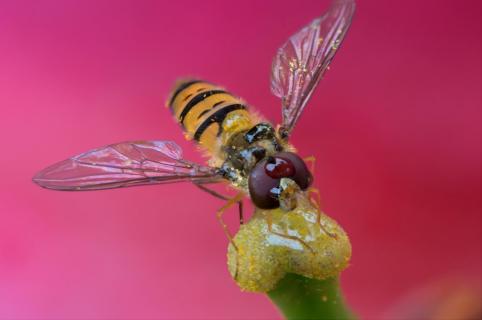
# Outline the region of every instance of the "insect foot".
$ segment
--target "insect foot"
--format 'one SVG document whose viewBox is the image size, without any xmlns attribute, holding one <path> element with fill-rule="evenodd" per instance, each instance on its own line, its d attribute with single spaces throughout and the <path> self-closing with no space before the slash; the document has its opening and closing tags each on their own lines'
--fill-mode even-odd
<svg viewBox="0 0 482 320">
<path fill-rule="evenodd" d="M 234 238 L 238 251 L 230 244 L 228 248 L 228 268 L 230 273 L 242 290 L 254 292 L 267 292 L 273 289 L 286 273 L 294 273 L 307 277 L 321 280 L 336 276 L 348 265 L 351 255 L 351 245 L 348 237 L 341 227 L 332 219 L 320 212 L 309 200 L 307 196 L 302 196 L 297 201 L 297 208 L 287 212 L 280 209 L 267 210 L 257 209 L 251 220 L 242 226 Z"/>
</svg>

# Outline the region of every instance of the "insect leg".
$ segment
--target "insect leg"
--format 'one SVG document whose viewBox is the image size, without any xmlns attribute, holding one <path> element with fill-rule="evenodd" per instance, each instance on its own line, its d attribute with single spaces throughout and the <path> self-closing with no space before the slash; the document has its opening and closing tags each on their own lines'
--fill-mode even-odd
<svg viewBox="0 0 482 320">
<path fill-rule="evenodd" d="M 215 197 L 226 201 L 230 200 L 230 198 L 221 194 L 216 191 L 209 188 L 205 186 L 201 183 L 195 183 L 196 186 L 202 190 L 210 194 Z M 243 204 L 242 200 L 238 200 L 238 208 L 240 225 L 244 224 Z"/>
<path fill-rule="evenodd" d="M 317 223 L 324 232 L 331 237 L 336 239 L 337 235 L 327 230 L 321 221 L 321 209 L 320 211 L 321 202 L 320 193 L 318 189 L 312 187 L 308 189 L 309 198 L 311 203 L 317 208 Z M 316 196 L 316 199 L 310 196 L 313 194 Z"/>
<path fill-rule="evenodd" d="M 226 211 L 228 209 L 233 205 L 240 202 L 244 196 L 244 193 L 240 192 L 237 195 L 227 201 L 227 203 L 219 209 L 218 210 L 216 216 L 222 227 L 226 235 L 233 246 L 238 252 L 238 248 L 234 242 L 233 238 L 227 227 L 227 226 L 222 218 L 222 216 Z"/>
<path fill-rule="evenodd" d="M 221 194 L 216 191 L 209 188 L 200 183 L 195 183 L 196 186 L 202 190 L 210 194 L 215 197 L 226 201 L 230 199 L 229 198 Z"/>
<path fill-rule="evenodd" d="M 220 199 L 228 201 L 226 205 L 219 209 L 217 214 L 218 220 L 221 224 L 226 235 L 233 246 L 238 253 L 238 248 L 235 244 L 233 239 L 227 227 L 222 218 L 222 214 L 233 204 L 237 202 L 238 203 L 240 224 L 244 224 L 243 211 L 243 203 L 241 199 L 244 195 L 241 193 L 236 196 L 232 199 L 213 190 L 205 186 L 201 183 L 195 183 L 195 185 L 204 191 Z M 237 280 L 239 267 L 239 257 L 236 260 L 236 267 L 234 277 L 235 280 Z M 236 197 L 240 197 L 240 199 L 236 201 L 234 200 Z"/>
<path fill-rule="evenodd" d="M 313 175 L 315 170 L 315 166 L 316 158 L 313 156 L 308 156 L 310 157 L 306 157 L 302 159 L 306 162 L 310 162 L 310 171 Z"/>
<path fill-rule="evenodd" d="M 321 198 L 320 193 L 318 189 L 313 187 L 310 187 L 307 192 L 308 192 L 309 199 L 312 204 L 319 210 L 321 209 Z M 314 196 L 314 197 L 312 196 L 313 194 Z"/>
<path fill-rule="evenodd" d="M 302 246 L 306 247 L 312 254 L 316 253 L 314 251 L 308 244 L 298 237 L 294 236 L 292 236 L 278 232 L 273 230 L 272 225 L 272 218 L 271 213 L 272 212 L 268 211 L 266 213 L 266 219 L 268 226 L 268 231 L 276 235 L 292 240 L 300 242 L 302 245 Z"/>
</svg>

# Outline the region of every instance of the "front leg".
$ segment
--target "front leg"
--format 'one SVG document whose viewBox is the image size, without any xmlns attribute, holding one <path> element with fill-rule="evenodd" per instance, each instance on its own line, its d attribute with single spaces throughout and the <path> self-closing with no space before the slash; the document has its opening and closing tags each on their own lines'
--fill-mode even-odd
<svg viewBox="0 0 482 320">
<path fill-rule="evenodd" d="M 315 168 L 316 158 L 313 156 L 309 156 L 304 158 L 303 157 L 303 161 L 311 163 L 310 164 L 310 171 L 313 175 L 314 174 Z"/>
<path fill-rule="evenodd" d="M 317 211 L 317 223 L 324 232 L 331 237 L 336 239 L 337 235 L 332 233 L 326 229 L 322 222 L 321 221 L 321 201 L 320 192 L 317 188 L 311 187 L 307 191 L 310 202 L 316 207 Z M 313 193 L 314 194 L 316 198 L 312 197 Z"/>
<path fill-rule="evenodd" d="M 305 241 L 298 237 L 289 235 L 285 233 L 278 232 L 273 229 L 273 220 L 271 211 L 268 210 L 265 217 L 269 232 L 280 237 L 295 241 L 298 241 L 302 246 L 306 248 L 314 255 L 314 251 L 312 247 L 308 245 Z"/>
</svg>

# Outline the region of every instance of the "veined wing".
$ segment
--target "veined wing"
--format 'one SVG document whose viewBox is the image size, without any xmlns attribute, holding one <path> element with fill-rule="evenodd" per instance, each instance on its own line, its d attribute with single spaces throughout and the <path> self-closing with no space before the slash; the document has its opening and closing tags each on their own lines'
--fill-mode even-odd
<svg viewBox="0 0 482 320">
<path fill-rule="evenodd" d="M 55 164 L 41 171 L 33 178 L 34 182 L 43 187 L 58 190 L 69 190 L 73 191 L 106 189 L 142 185 L 169 183 L 183 181 L 204 182 L 217 180 L 221 178 L 216 168 L 199 165 L 182 159 L 182 149 L 175 143 L 171 141 L 141 141 L 139 142 L 126 142 L 114 144 L 86 152 Z"/>
<path fill-rule="evenodd" d="M 348 30 L 355 10 L 355 0 L 334 0 L 327 12 L 321 17 L 316 19 L 292 36 L 288 40 L 278 51 L 273 61 L 271 81 L 271 89 L 274 94 L 282 99 L 282 129 L 287 136 L 291 132 L 315 88 L 323 76 L 340 45 Z"/>
</svg>

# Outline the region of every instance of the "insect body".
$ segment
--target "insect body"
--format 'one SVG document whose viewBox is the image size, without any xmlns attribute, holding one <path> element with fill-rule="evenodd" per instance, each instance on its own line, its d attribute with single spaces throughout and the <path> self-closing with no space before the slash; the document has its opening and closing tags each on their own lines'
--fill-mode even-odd
<svg viewBox="0 0 482 320">
<path fill-rule="evenodd" d="M 250 112 L 249 107 L 239 99 L 222 89 L 206 82 L 195 80 L 191 80 L 178 83 L 168 103 L 176 119 L 184 129 L 189 140 L 193 139 L 209 152 L 211 159 L 211 165 L 219 167 L 219 172 L 237 188 L 251 195 L 252 200 L 258 207 L 265 208 L 277 207 L 277 199 L 280 193 L 279 182 L 281 178 L 294 176 L 295 170 L 299 180 L 303 179 L 303 190 L 308 187 L 311 176 L 304 163 L 295 153 L 286 152 L 294 149 L 277 135 L 271 124 L 264 122 Z M 257 166 L 259 170 L 253 170 Z"/>
<path fill-rule="evenodd" d="M 187 138 L 196 141 L 210 156 L 209 167 L 184 160 L 181 148 L 171 141 L 147 141 L 118 143 L 84 153 L 58 163 L 41 171 L 33 179 L 42 187 L 59 190 L 94 190 L 141 185 L 191 181 L 204 190 L 229 202 L 218 213 L 219 219 L 226 208 L 233 204 L 239 203 L 247 194 L 258 209 L 280 209 L 290 211 L 296 208 L 298 197 L 306 197 L 312 181 L 312 176 L 305 163 L 295 152 L 288 139 L 310 97 L 334 56 L 350 25 L 355 8 L 354 0 L 334 0 L 328 11 L 295 34 L 278 50 L 273 62 L 271 80 L 271 90 L 282 101 L 282 123 L 275 127 L 255 114 L 248 105 L 232 94 L 213 84 L 198 80 L 186 80 L 178 83 L 168 101 L 168 106 L 183 129 Z M 206 187 L 207 183 L 228 182 L 240 192 L 233 198 L 228 198 Z"/>
</svg>

